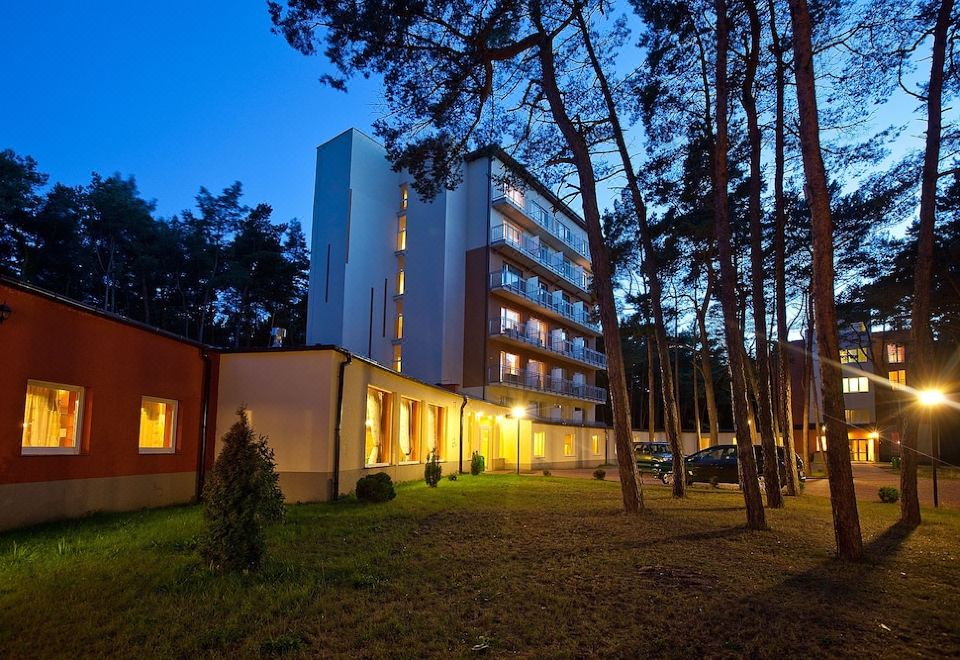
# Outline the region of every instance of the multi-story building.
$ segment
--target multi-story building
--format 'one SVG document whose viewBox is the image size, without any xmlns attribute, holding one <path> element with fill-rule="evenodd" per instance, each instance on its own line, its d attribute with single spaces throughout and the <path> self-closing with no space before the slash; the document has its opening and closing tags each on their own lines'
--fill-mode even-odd
<svg viewBox="0 0 960 660">
<path fill-rule="evenodd" d="M 904 405 L 909 405 L 910 398 L 904 389 L 907 382 L 907 347 L 909 331 L 870 331 L 862 322 L 840 328 L 840 353 L 837 358 L 841 366 L 845 416 L 852 460 L 866 462 L 885 460 L 897 453 Z M 823 410 L 820 385 L 819 356 L 814 343 L 813 360 L 813 387 L 808 389 L 808 427 L 819 428 L 823 423 Z M 802 360 L 793 359 L 794 420 L 802 420 L 803 398 L 796 395 L 802 391 Z M 799 356 L 803 349 L 804 341 L 792 342 Z M 807 453 L 814 453 L 818 448 L 811 440 Z M 822 449 L 822 435 L 819 441 Z"/>
<path fill-rule="evenodd" d="M 308 343 L 337 344 L 415 378 L 504 405 L 524 408 L 527 416 L 564 423 L 587 424 L 595 421 L 595 406 L 606 401 L 606 391 L 596 385 L 596 373 L 606 368 L 605 356 L 596 349 L 601 330 L 593 318 L 590 260 L 583 220 L 504 151 L 493 146 L 468 155 L 461 166 L 462 184 L 426 202 L 416 195 L 409 174 L 392 170 L 382 146 L 353 128 L 318 147 L 307 336 Z"/>
</svg>

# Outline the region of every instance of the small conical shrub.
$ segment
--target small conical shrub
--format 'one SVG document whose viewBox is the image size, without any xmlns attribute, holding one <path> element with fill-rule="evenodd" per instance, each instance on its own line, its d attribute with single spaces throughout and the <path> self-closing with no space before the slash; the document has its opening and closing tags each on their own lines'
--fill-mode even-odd
<svg viewBox="0 0 960 660">
<path fill-rule="evenodd" d="M 483 455 L 474 450 L 471 461 L 471 474 L 475 476 L 485 472 L 485 459 Z"/>
<path fill-rule="evenodd" d="M 424 476 L 426 484 L 430 487 L 437 487 L 438 484 L 442 476 L 442 468 L 440 464 L 435 450 L 430 452 L 425 468 Z"/>
<path fill-rule="evenodd" d="M 245 408 L 239 408 L 238 413 L 239 419 L 223 437 L 223 447 L 210 474 L 204 490 L 204 519 L 206 528 L 201 543 L 201 554 L 213 569 L 232 571 L 253 570 L 261 564 L 265 548 L 262 522 L 281 519 L 284 515 L 283 496 L 279 486 L 273 451 L 268 446 L 266 436 L 256 437 L 249 424 Z"/>
</svg>

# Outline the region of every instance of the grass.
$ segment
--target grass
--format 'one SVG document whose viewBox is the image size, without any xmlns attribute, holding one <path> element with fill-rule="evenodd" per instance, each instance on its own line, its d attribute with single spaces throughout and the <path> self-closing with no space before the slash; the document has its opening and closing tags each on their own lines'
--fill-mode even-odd
<svg viewBox="0 0 960 660">
<path fill-rule="evenodd" d="M 955 480 L 960 479 L 960 468 L 949 466 L 938 466 L 938 479 L 942 479 Z M 917 465 L 918 477 L 926 479 L 932 479 L 932 468 L 928 465 Z M 887 463 L 883 466 L 886 471 L 899 475 L 899 468 L 894 468 Z"/>
<path fill-rule="evenodd" d="M 896 506 L 865 503 L 860 506 L 868 559 L 857 566 L 833 560 L 829 502 L 815 496 L 789 500 L 787 509 L 767 512 L 772 532 L 745 531 L 740 493 L 696 487 L 682 503 L 671 499 L 666 488 L 647 488 L 647 511 L 637 518 L 622 515 L 617 483 L 575 479 L 486 475 L 442 481 L 436 490 L 417 484 L 400 485 L 397 499 L 379 506 L 354 502 L 291 506 L 287 522 L 269 530 L 269 560 L 261 572 L 249 575 L 213 575 L 200 563 L 194 546 L 202 522 L 198 507 L 182 507 L 92 518 L 0 535 L 0 654 L 18 658 L 75 655 L 123 657 L 402 656 L 521 655 L 525 656 L 646 655 L 724 656 L 960 654 L 960 513 L 925 511 L 926 523 L 911 534 L 895 526 Z"/>
</svg>

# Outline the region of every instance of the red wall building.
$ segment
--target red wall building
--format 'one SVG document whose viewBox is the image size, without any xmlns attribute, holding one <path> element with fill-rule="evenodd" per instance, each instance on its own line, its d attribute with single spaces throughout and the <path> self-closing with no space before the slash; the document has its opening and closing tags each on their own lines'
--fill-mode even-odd
<svg viewBox="0 0 960 660">
<path fill-rule="evenodd" d="M 124 510 L 190 501 L 196 496 L 199 481 L 198 464 L 210 465 L 213 461 L 219 355 L 208 347 L 108 314 L 7 279 L 0 279 L 0 302 L 10 309 L 0 326 L 0 345 L 3 356 L 0 366 L 0 529 L 103 510 Z"/>
</svg>

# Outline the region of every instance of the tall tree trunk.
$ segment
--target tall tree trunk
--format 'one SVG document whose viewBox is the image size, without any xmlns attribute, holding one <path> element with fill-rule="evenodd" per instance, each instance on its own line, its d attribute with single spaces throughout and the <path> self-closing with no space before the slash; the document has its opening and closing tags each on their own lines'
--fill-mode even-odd
<svg viewBox="0 0 960 660">
<path fill-rule="evenodd" d="M 806 464 L 809 472 L 813 454 L 810 450 L 809 444 L 809 422 L 811 410 L 810 399 L 812 388 L 810 383 L 812 376 L 812 343 L 811 339 L 813 330 L 809 323 L 805 323 L 806 327 L 802 342 L 803 349 L 802 356 L 802 374 L 801 387 L 803 404 L 802 409 L 802 457 Z"/>
<path fill-rule="evenodd" d="M 737 446 L 738 462 L 748 526 L 753 529 L 766 529 L 764 508 L 758 482 L 754 451 L 750 439 L 747 386 L 744 360 L 745 352 L 737 314 L 736 272 L 734 268 L 727 191 L 728 182 L 727 83 L 728 20 L 726 12 L 726 0 L 715 0 L 717 18 L 716 81 L 716 137 L 713 161 L 714 208 L 720 277 L 720 298 L 724 319 L 724 327 L 730 367 L 735 430 L 738 439 Z"/>
<path fill-rule="evenodd" d="M 806 0 L 789 0 L 793 31 L 796 89 L 799 111 L 801 148 L 812 223 L 813 270 L 813 297 L 823 400 L 823 410 L 827 428 L 827 461 L 837 552 L 842 559 L 858 560 L 862 557 L 863 547 L 846 429 L 839 363 L 839 343 L 834 292 L 833 233 L 829 194 L 820 145 L 814 70 L 811 21 Z"/>
<path fill-rule="evenodd" d="M 800 492 L 800 485 L 796 462 L 793 457 L 796 452 L 792 404 L 792 381 L 791 358 L 789 347 L 786 302 L 786 282 L 785 269 L 786 253 L 785 242 L 786 220 L 784 193 L 785 147 L 785 101 L 786 67 L 784 59 L 784 50 L 777 26 L 774 0 L 769 0 L 770 26 L 773 53 L 775 58 L 775 85 L 776 95 L 774 129 L 775 134 L 774 155 L 774 209 L 775 231 L 774 237 L 775 281 L 775 296 L 779 382 L 779 410 L 785 456 L 791 457 L 785 465 L 787 478 L 786 491 L 788 495 L 797 496 Z"/>
<path fill-rule="evenodd" d="M 648 283 L 661 376 L 661 384 L 663 395 L 665 432 L 674 456 L 684 456 L 678 403 L 674 387 L 674 379 L 670 371 L 669 345 L 666 333 L 661 299 L 662 291 L 658 262 L 648 221 L 647 210 L 619 118 L 617 107 L 605 73 L 595 53 L 589 28 L 580 9 L 576 9 L 576 15 L 585 45 L 602 94 L 609 118 L 611 131 L 619 153 L 632 203 L 636 212 L 643 256 L 642 263 Z M 686 488 L 685 467 L 682 461 L 673 461 L 673 496 L 684 497 Z"/>
<path fill-rule="evenodd" d="M 784 505 L 779 476 L 779 459 L 773 429 L 773 408 L 770 390 L 770 366 L 766 322 L 766 309 L 762 236 L 761 182 L 761 139 L 754 87 L 759 58 L 761 27 L 759 15 L 754 0 L 743 0 L 749 20 L 750 34 L 746 71 L 743 81 L 741 103 L 747 119 L 750 162 L 748 213 L 751 232 L 751 281 L 757 369 L 756 380 L 757 405 L 756 410 L 757 430 L 760 436 L 764 461 L 764 477 L 767 505 L 772 508 L 780 508 Z"/>
<path fill-rule="evenodd" d="M 588 145 L 566 113 L 561 92 L 557 84 L 552 39 L 544 35 L 538 51 L 542 77 L 541 84 L 552 115 L 570 150 L 577 170 L 582 204 L 593 268 L 594 287 L 598 303 L 607 358 L 607 367 L 624 510 L 628 513 L 637 513 L 643 506 L 643 495 L 638 476 L 631 431 L 629 404 L 612 282 L 612 276 L 606 246 L 602 232 L 600 211 L 597 197 L 596 178 Z"/>
<path fill-rule="evenodd" d="M 697 312 L 697 319 L 700 336 L 701 372 L 704 382 L 704 396 L 706 404 L 710 431 L 710 446 L 715 446 L 719 444 L 719 422 L 715 388 L 712 370 L 712 361 L 706 319 L 711 299 L 714 282 L 713 270 L 709 260 L 712 258 L 708 254 L 707 269 L 707 284 L 703 300 Z"/>
<path fill-rule="evenodd" d="M 694 407 L 694 427 L 697 443 L 697 450 L 702 449 L 702 432 L 698 379 L 697 375 L 698 367 L 697 352 L 695 350 L 691 352 L 691 368 L 692 390 L 692 396 Z"/>
<path fill-rule="evenodd" d="M 917 258 L 914 277 L 913 303 L 911 313 L 911 342 L 913 373 L 916 377 L 911 386 L 918 390 L 939 386 L 932 362 L 932 340 L 930 328 L 930 292 L 932 285 L 932 268 L 936 214 L 936 198 L 942 125 L 942 96 L 947 36 L 954 0 L 942 0 L 937 16 L 931 60 L 931 69 L 927 93 L 927 131 L 921 185 Z M 911 415 L 908 419 L 901 445 L 900 485 L 901 489 L 901 521 L 915 526 L 921 522 L 917 486 L 917 439 L 919 423 L 917 416 Z"/>
<path fill-rule="evenodd" d="M 647 390 L 648 424 L 648 442 L 655 442 L 656 414 L 656 407 L 654 395 L 655 387 L 654 355 L 653 346 L 653 338 L 649 333 L 646 339 L 647 361 L 647 378 L 648 386 Z"/>
</svg>

